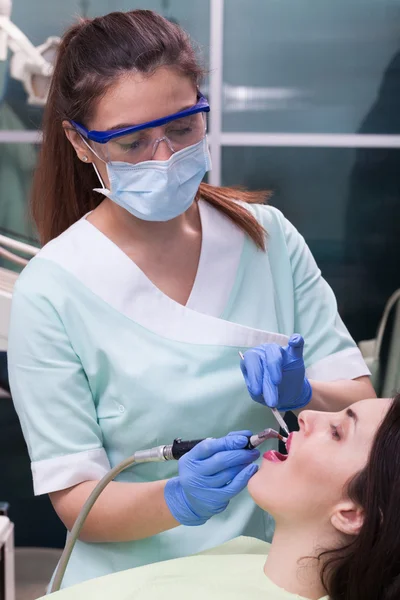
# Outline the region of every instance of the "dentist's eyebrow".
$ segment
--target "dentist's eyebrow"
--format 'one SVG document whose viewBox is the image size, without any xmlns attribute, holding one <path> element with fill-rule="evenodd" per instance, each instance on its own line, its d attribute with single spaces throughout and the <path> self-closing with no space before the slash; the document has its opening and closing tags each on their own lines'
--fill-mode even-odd
<svg viewBox="0 0 400 600">
<path fill-rule="evenodd" d="M 350 408 L 349 407 L 346 411 L 346 415 L 354 421 L 354 425 L 356 426 L 358 421 L 358 418 L 355 412 Z"/>
</svg>

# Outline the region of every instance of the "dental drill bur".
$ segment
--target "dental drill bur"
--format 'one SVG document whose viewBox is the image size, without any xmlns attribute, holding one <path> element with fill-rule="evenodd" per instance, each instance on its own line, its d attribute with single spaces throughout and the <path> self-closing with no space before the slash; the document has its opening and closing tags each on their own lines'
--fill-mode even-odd
<svg viewBox="0 0 400 600">
<path fill-rule="evenodd" d="M 290 433 L 284 420 L 277 409 L 273 407 L 269 407 L 271 410 L 275 418 L 279 425 L 283 430 L 286 434 L 288 437 L 289 433 Z M 242 352 L 239 351 L 239 355 L 242 361 L 243 359 L 244 361 L 244 356 Z"/>
<path fill-rule="evenodd" d="M 272 428 L 268 428 L 263 431 L 257 434 L 252 435 L 249 439 L 249 442 L 245 449 L 253 449 L 257 447 L 267 440 L 272 439 L 278 439 L 284 443 L 286 443 L 288 438 L 286 438 Z"/>
</svg>

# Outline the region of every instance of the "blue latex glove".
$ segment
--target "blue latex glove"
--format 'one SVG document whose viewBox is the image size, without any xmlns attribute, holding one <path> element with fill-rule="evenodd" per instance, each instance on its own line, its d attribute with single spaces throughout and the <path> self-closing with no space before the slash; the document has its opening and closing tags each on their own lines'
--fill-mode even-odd
<svg viewBox="0 0 400 600">
<path fill-rule="evenodd" d="M 241 362 L 241 368 L 250 396 L 257 402 L 282 411 L 292 410 L 301 408 L 308 404 L 312 395 L 312 389 L 308 380 L 305 376 L 305 368 L 303 358 L 304 339 L 299 334 L 293 334 L 289 340 L 288 346 L 284 348 L 276 344 L 264 344 L 248 351 L 244 354 L 244 358 Z"/>
<path fill-rule="evenodd" d="M 209 518 L 225 510 L 230 500 L 246 487 L 249 480 L 258 470 L 258 466 L 252 464 L 260 455 L 258 450 L 243 450 L 248 442 L 248 436 L 253 435 L 249 431 L 233 432 L 223 438 L 215 439 L 206 439 L 201 442 L 179 460 L 179 476 L 169 480 L 165 486 L 164 496 L 169 509 L 176 520 L 183 525 L 191 526 L 204 524 Z"/>
</svg>

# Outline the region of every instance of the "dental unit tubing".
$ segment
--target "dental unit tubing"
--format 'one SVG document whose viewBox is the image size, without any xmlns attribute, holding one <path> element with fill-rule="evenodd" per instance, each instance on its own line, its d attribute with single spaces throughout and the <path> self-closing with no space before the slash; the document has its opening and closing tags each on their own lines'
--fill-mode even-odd
<svg viewBox="0 0 400 600">
<path fill-rule="evenodd" d="M 107 473 L 98 483 L 84 504 L 68 536 L 66 544 L 60 560 L 50 589 L 50 593 L 59 591 L 71 554 L 89 513 L 95 503 L 102 492 L 110 482 L 114 480 L 121 472 L 135 464 L 153 462 L 162 462 L 172 460 L 178 460 L 203 440 L 182 441 L 181 439 L 176 439 L 172 444 L 159 446 L 149 449 L 137 451 L 135 454 L 123 461 Z M 248 443 L 245 449 L 254 449 L 268 439 L 278 439 L 285 442 L 287 440 L 273 429 L 269 428 L 261 432 L 248 437 Z"/>
</svg>

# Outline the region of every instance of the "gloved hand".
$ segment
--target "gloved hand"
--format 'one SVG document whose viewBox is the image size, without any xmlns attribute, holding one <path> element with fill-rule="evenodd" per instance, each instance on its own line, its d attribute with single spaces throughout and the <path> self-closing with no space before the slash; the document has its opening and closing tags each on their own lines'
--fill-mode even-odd
<svg viewBox="0 0 400 600">
<path fill-rule="evenodd" d="M 276 344 L 264 344 L 248 351 L 244 354 L 244 358 L 241 362 L 241 368 L 249 393 L 254 400 L 260 403 L 283 411 L 296 409 L 304 407 L 310 401 L 312 394 L 312 389 L 308 380 L 305 376 L 305 368 L 303 358 L 304 339 L 299 334 L 293 334 L 289 340 L 288 346 L 284 348 Z"/>
<path fill-rule="evenodd" d="M 249 431 L 233 432 L 223 438 L 215 439 L 206 439 L 201 442 L 179 460 L 179 476 L 171 479 L 167 482 L 164 492 L 166 502 L 174 518 L 181 524 L 191 526 L 204 524 L 210 517 L 224 511 L 232 498 L 245 488 L 249 480 L 258 471 L 258 466 L 252 464 L 260 455 L 258 450 L 244 450 L 248 442 L 248 436 L 253 434 Z"/>
</svg>

